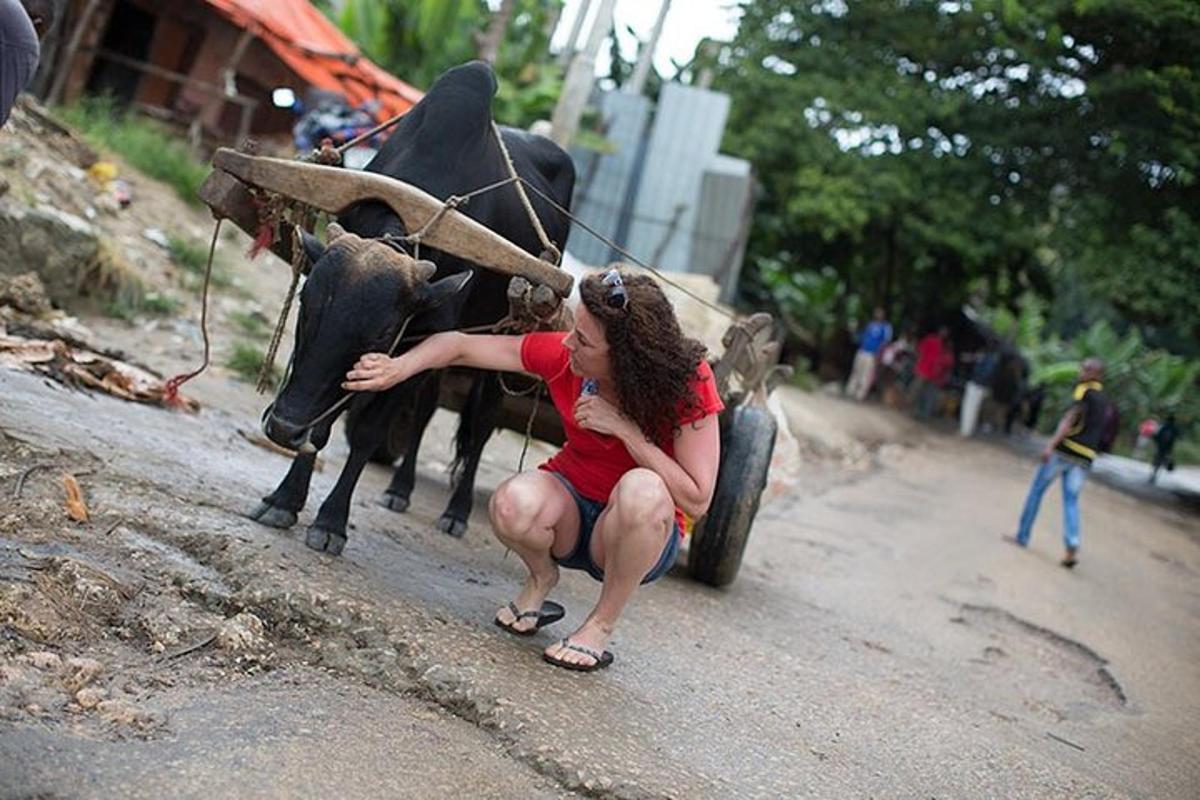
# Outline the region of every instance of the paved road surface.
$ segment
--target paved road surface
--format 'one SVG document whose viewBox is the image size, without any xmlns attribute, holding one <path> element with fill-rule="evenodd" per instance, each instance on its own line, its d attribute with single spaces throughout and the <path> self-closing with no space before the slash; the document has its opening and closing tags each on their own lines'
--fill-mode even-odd
<svg viewBox="0 0 1200 800">
<path fill-rule="evenodd" d="M 24 375 L 0 371 L 0 429 L 43 447 L 85 448 L 110 460 L 85 486 L 95 502 L 138 512 L 168 543 L 187 533 L 189 553 L 210 563 L 269 619 L 284 597 L 293 613 L 317 594 L 348 605 L 362 630 L 354 653 L 322 654 L 320 677 L 298 664 L 231 684 L 203 703 L 191 688 L 151 694 L 145 702 L 176 709 L 167 733 L 147 739 L 83 743 L 63 726 L 0 723 L 0 786 L 7 795 L 52 790 L 91 796 L 118 794 L 131 778 L 200 795 L 319 796 L 335 780 L 348 798 L 388 795 L 407 778 L 436 787 L 459 779 L 457 796 L 529 797 L 573 793 L 599 797 L 1194 797 L 1200 774 L 1195 725 L 1200 718 L 1200 555 L 1197 519 L 1180 508 L 1146 503 L 1098 484 L 1085 488 L 1082 562 L 1074 572 L 1058 567 L 1061 506 L 1049 494 L 1029 551 L 1006 544 L 1034 466 L 1028 458 L 986 443 L 960 441 L 889 419 L 890 438 L 864 467 L 812 459 L 798 487 L 762 508 L 740 578 L 728 591 L 712 591 L 675 574 L 638 594 L 613 643 L 617 663 L 607 672 L 582 677 L 543 666 L 539 650 L 582 620 L 598 589 L 585 575 L 566 574 L 554 597 L 569 608 L 567 621 L 526 641 L 502 634 L 489 621 L 520 580 L 519 564 L 492 541 L 479 514 L 464 542 L 431 530 L 447 495 L 434 446 L 413 508 L 400 517 L 374 504 L 389 476 L 370 468 L 355 499 L 351 542 L 340 562 L 317 557 L 302 547 L 302 530 L 280 534 L 237 516 L 279 480 L 287 461 L 247 444 L 232 429 L 254 421 L 243 411 L 182 417 L 105 398 L 83 398 Z M 507 434 L 487 453 L 478 501 L 514 466 L 520 442 Z M 877 425 L 880 412 L 825 399 L 802 399 L 839 423 Z M 34 766 L 1 757 L 51 747 L 67 756 Z M 332 465 L 314 479 L 314 497 L 328 490 L 337 476 Z M 444 419 L 430 443 L 449 439 Z M 323 757 L 310 736 L 327 737 Z M 325 617 L 331 640 L 339 623 Z"/>
</svg>

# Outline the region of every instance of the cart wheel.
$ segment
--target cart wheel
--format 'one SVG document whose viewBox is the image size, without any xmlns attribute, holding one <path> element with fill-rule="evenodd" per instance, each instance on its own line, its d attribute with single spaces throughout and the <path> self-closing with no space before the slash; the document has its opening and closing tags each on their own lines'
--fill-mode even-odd
<svg viewBox="0 0 1200 800">
<path fill-rule="evenodd" d="M 694 579 L 715 587 L 725 586 L 732 582 L 738 573 L 753 521 L 758 509 L 761 495 L 766 485 L 777 429 L 776 419 L 767 409 L 755 406 L 742 406 L 723 413 L 720 420 L 721 458 L 713 499 L 707 514 L 696 523 L 688 555 L 688 569 Z"/>
<path fill-rule="evenodd" d="M 405 415 L 399 414 L 394 416 L 389 424 L 388 435 L 375 451 L 370 458 L 370 462 L 387 466 L 391 466 L 404 454 L 407 443 L 407 421 Z M 347 443 L 350 444 L 349 430 L 354 423 L 359 412 L 352 407 L 347 413 L 344 427 Z"/>
</svg>

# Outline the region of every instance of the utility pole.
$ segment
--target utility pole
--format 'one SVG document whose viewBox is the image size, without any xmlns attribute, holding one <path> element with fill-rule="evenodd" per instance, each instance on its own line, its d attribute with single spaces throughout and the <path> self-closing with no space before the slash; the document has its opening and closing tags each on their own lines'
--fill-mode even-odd
<svg viewBox="0 0 1200 800">
<path fill-rule="evenodd" d="M 649 38 L 641 47 L 636 65 L 632 76 L 622 88 L 623 92 L 636 95 L 643 94 L 652 64 L 653 56 L 662 33 L 665 20 L 671 5 L 671 0 L 662 0 L 659 13 Z"/>
<path fill-rule="evenodd" d="M 616 0 L 600 0 L 598 11 L 585 48 L 576 53 L 568 70 L 560 97 L 552 117 L 552 139 L 563 148 L 567 147 L 574 136 L 593 85 L 596 57 L 604 40 L 612 29 L 613 13 Z"/>
<path fill-rule="evenodd" d="M 579 39 L 585 22 L 591 7 L 592 0 L 581 0 L 578 12 L 574 18 L 568 39 L 559 55 L 559 64 L 565 68 L 569 65 L 578 48 Z"/>
</svg>

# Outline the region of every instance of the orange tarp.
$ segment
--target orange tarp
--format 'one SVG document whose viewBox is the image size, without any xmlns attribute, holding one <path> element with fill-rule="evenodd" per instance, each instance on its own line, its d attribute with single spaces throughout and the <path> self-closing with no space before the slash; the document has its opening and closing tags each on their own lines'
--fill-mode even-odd
<svg viewBox="0 0 1200 800">
<path fill-rule="evenodd" d="M 354 106 L 371 99 L 378 100 L 381 106 L 380 117 L 387 118 L 403 113 L 419 101 L 424 94 L 382 69 L 366 58 L 338 28 L 307 0 L 205 0 L 213 7 L 237 26 L 253 32 L 290 68 L 313 87 L 342 92 Z"/>
</svg>

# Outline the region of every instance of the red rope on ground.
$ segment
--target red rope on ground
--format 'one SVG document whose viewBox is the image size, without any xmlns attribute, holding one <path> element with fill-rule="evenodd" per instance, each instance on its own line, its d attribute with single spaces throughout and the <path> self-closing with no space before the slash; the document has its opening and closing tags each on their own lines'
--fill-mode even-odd
<svg viewBox="0 0 1200 800">
<path fill-rule="evenodd" d="M 203 363 L 195 370 L 173 376 L 165 382 L 163 392 L 163 401 L 165 405 L 175 408 L 184 408 L 186 403 L 178 391 L 180 387 L 206 370 L 209 365 L 211 349 L 207 326 L 208 297 L 215 250 L 223 219 L 217 218 L 211 242 L 202 295 L 201 328 L 204 346 Z"/>
</svg>

